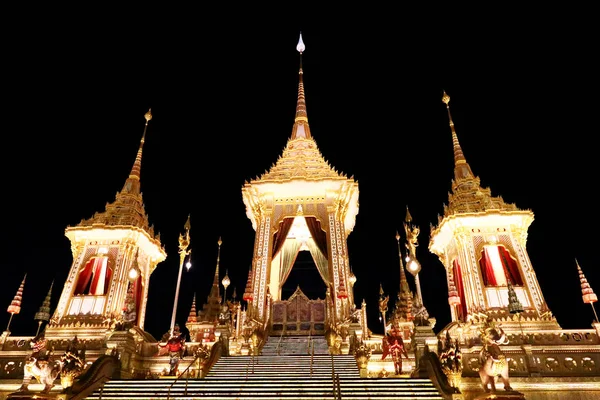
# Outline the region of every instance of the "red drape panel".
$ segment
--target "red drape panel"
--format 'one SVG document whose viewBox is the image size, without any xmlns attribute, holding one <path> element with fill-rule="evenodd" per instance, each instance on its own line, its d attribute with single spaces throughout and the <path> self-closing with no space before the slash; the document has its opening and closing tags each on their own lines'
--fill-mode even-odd
<svg viewBox="0 0 600 400">
<path fill-rule="evenodd" d="M 485 246 L 482 252 L 482 256 L 480 260 L 480 267 L 482 275 L 484 286 L 496 286 L 497 284 L 493 270 L 493 266 L 489 258 Z"/>
<path fill-rule="evenodd" d="M 112 268 L 111 268 L 108 266 L 107 265 L 106 272 L 106 276 L 104 286 L 103 296 L 108 294 L 108 290 L 110 283 L 110 282 L 112 275 Z M 108 259 L 107 262 L 108 264 Z"/>
<path fill-rule="evenodd" d="M 457 260 L 454 260 L 453 264 L 453 268 L 454 282 L 459 296 L 461 300 L 461 303 L 459 307 L 457 307 L 458 313 L 458 319 L 464 322 L 466 318 L 467 314 L 467 310 L 466 301 L 464 293 L 464 289 L 462 277 L 461 268 Z"/>
<path fill-rule="evenodd" d="M 105 295 L 107 294 L 110 281 L 112 274 L 112 270 L 108 265 L 108 258 L 104 256 L 93 256 L 87 263 L 79 275 L 74 294 L 95 295 Z M 104 278 L 104 282 L 102 287 L 98 287 L 103 276 Z"/>
<path fill-rule="evenodd" d="M 280 222 L 278 231 L 275 232 L 273 240 L 272 257 L 274 257 L 281 250 L 289 232 L 295 218 L 291 217 L 292 218 L 285 218 Z"/>
<path fill-rule="evenodd" d="M 142 282 L 142 278 L 141 274 L 140 274 L 134 283 L 134 290 L 133 290 L 135 302 L 136 317 L 135 324 L 137 325 L 141 311 L 142 297 L 142 292 L 143 287 Z"/>
<path fill-rule="evenodd" d="M 311 236 L 326 259 L 328 259 L 327 244 L 326 232 L 322 230 L 320 221 L 316 217 L 310 216 L 305 218 Z"/>
<path fill-rule="evenodd" d="M 498 246 L 498 250 L 504 267 L 504 271 L 508 280 L 510 280 L 511 284 L 515 286 L 523 286 L 523 282 L 516 262 L 511 256 L 509 251 L 503 246 Z"/>
<path fill-rule="evenodd" d="M 92 266 L 93 264 L 92 259 L 87 262 L 84 268 L 80 271 L 74 293 L 76 295 L 83 294 L 87 294 L 85 292 L 90 282 L 92 275 Z"/>
</svg>

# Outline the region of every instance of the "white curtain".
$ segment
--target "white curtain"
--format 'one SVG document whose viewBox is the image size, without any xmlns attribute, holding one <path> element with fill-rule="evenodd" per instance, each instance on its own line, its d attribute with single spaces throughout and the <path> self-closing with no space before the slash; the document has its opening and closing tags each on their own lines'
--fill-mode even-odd
<svg viewBox="0 0 600 400">
<path fill-rule="evenodd" d="M 294 263 L 296 259 L 298 253 L 301 246 L 301 242 L 295 239 L 287 239 L 285 242 L 281 251 L 281 264 L 279 280 L 280 284 L 280 287 L 282 287 L 288 277 Z"/>
<path fill-rule="evenodd" d="M 324 282 L 328 283 L 329 281 L 328 261 L 326 257 L 322 253 L 312 238 L 307 241 L 307 245 L 311 254 L 311 255 Z"/>
</svg>

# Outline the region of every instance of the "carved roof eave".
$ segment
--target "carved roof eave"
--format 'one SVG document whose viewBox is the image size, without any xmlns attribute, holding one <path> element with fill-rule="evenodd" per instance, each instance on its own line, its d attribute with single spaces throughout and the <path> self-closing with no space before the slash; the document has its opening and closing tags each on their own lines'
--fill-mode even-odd
<svg viewBox="0 0 600 400">
<path fill-rule="evenodd" d="M 322 179 L 345 178 L 345 176 L 333 168 L 323 157 L 313 137 L 309 138 L 299 138 L 289 139 L 282 153 L 270 169 L 258 177 L 252 182 L 263 181 L 275 181 L 298 178 L 311 179 Z"/>
<path fill-rule="evenodd" d="M 430 236 L 429 249 L 432 253 L 442 256 L 445 250 L 453 239 L 456 232 L 466 229 L 479 229 L 483 230 L 490 227 L 500 228 L 501 227 L 514 227 L 522 230 L 527 231 L 534 219 L 534 213 L 530 210 L 521 210 L 517 209 L 513 210 L 488 209 L 484 211 L 474 212 L 458 213 L 444 216 L 439 223 L 437 227 L 432 228 Z"/>
<path fill-rule="evenodd" d="M 98 223 L 91 225 L 85 225 L 70 226 L 65 229 L 65 236 L 73 243 L 92 240 L 122 240 L 130 238 L 139 245 L 146 254 L 153 260 L 155 265 L 165 260 L 167 255 L 165 250 L 160 241 L 152 236 L 144 229 L 136 226 L 124 225 L 107 225 L 103 223 Z"/>
<path fill-rule="evenodd" d="M 242 188 L 242 195 L 247 217 L 251 220 L 253 227 L 256 231 L 256 224 L 257 212 L 265 204 L 261 204 L 264 198 L 272 199 L 276 202 L 294 204 L 300 199 L 307 198 L 322 198 L 325 203 L 331 202 L 331 206 L 337 204 L 338 208 L 342 210 L 343 214 L 338 216 L 343 220 L 347 235 L 353 230 L 359 207 L 358 199 L 359 195 L 358 184 L 353 178 L 339 177 L 340 178 L 314 179 L 290 179 L 274 181 L 255 181 L 245 184 Z"/>
</svg>

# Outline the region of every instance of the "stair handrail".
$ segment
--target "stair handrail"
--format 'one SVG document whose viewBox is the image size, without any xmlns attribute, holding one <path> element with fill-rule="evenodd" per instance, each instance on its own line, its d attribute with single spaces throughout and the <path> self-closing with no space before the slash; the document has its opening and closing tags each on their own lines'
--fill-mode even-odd
<svg viewBox="0 0 600 400">
<path fill-rule="evenodd" d="M 214 364 L 215 360 L 221 357 L 222 345 L 221 338 L 219 342 L 214 343 L 211 347 L 210 355 L 207 362 L 203 367 L 205 370 L 208 366 L 212 366 Z M 168 392 L 167 399 L 170 399 L 171 390 L 174 385 L 190 368 L 193 365 L 204 355 L 201 354 L 197 354 L 194 359 L 186 368 L 183 372 L 179 374 L 169 387 Z M 185 394 L 187 395 L 187 389 L 189 376 L 189 372 L 186 376 Z M 200 374 L 200 368 L 199 371 Z"/>
<path fill-rule="evenodd" d="M 312 348 L 310 362 L 310 377 L 312 378 L 313 373 L 314 355 L 314 342 L 312 342 Z"/>
<path fill-rule="evenodd" d="M 279 357 L 280 353 L 280 347 L 282 340 L 284 331 L 283 329 L 280 335 L 280 339 L 279 337 L 278 343 L 276 347 L 276 352 Z"/>
<path fill-rule="evenodd" d="M 185 369 L 185 370 L 178 375 L 173 381 L 171 385 L 170 385 L 168 389 L 167 400 L 171 398 L 170 396 L 172 388 L 175 384 L 190 368 L 193 365 L 198 361 L 201 356 L 199 355 L 194 358 L 194 359 Z M 186 376 L 185 392 L 184 393 L 187 397 L 187 391 L 189 376 L 189 372 Z"/>
<path fill-rule="evenodd" d="M 336 378 L 334 361 L 333 354 L 330 354 L 331 358 L 332 377 L 333 391 L 333 396 L 334 400 L 337 399 L 336 392 Z"/>
<path fill-rule="evenodd" d="M 341 393 L 341 387 L 339 374 L 334 373 L 333 376 L 333 396 L 334 400 L 342 400 Z"/>
<path fill-rule="evenodd" d="M 248 364 L 246 366 L 246 382 L 248 379 L 248 373 L 250 368 L 250 364 L 252 366 L 252 370 L 251 373 L 254 374 L 255 355 L 254 352 L 251 352 L 250 356 L 250 360 Z"/>
</svg>

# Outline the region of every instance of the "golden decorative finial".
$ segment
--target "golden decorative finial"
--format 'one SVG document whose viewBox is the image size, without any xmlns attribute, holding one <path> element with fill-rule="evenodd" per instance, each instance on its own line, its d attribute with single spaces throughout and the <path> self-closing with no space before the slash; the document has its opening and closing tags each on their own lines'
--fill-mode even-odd
<svg viewBox="0 0 600 400">
<path fill-rule="evenodd" d="M 221 237 L 219 237 L 218 242 L 218 246 L 220 247 L 222 243 L 222 241 Z"/>
<path fill-rule="evenodd" d="M 151 108 L 150 108 L 144 116 L 147 122 L 146 123 L 152 119 Z"/>
<path fill-rule="evenodd" d="M 444 89 L 443 94 L 442 100 L 447 106 L 449 105 L 450 97 L 445 91 Z"/>
<path fill-rule="evenodd" d="M 299 40 L 296 48 L 299 53 L 302 54 L 305 50 L 305 45 L 302 39 L 302 35 L 300 32 Z"/>
<path fill-rule="evenodd" d="M 189 214 L 186 222 L 184 226 L 185 231 L 184 235 L 180 234 L 179 237 L 179 251 L 181 259 L 182 264 L 183 264 L 184 257 L 188 255 L 190 251 L 188 249 L 190 242 L 190 235 L 189 233 L 191 225 L 190 222 L 190 216 Z"/>
<path fill-rule="evenodd" d="M 400 236 L 397 230 L 396 232 L 396 236 L 395 236 L 397 241 L 401 240 L 400 239 Z"/>
<path fill-rule="evenodd" d="M 406 206 L 406 215 L 405 220 L 406 222 L 410 222 L 412 221 L 412 217 L 409 211 L 408 206 Z"/>
</svg>

